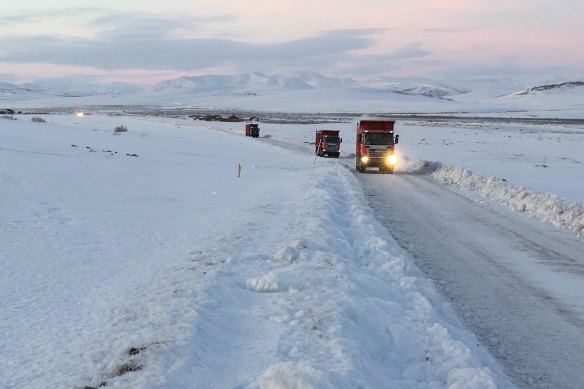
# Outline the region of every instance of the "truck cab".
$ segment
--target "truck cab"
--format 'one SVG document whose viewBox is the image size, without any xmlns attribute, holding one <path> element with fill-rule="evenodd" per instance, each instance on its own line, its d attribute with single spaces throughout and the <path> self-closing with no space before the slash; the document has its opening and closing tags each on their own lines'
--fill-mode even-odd
<svg viewBox="0 0 584 389">
<path fill-rule="evenodd" d="M 340 144 L 343 140 L 339 136 L 340 131 L 336 130 L 316 130 L 315 147 L 315 154 L 322 157 L 326 155 L 330 157 L 338 158 L 340 154 Z"/>
<path fill-rule="evenodd" d="M 256 123 L 247 123 L 245 127 L 245 135 L 249 137 L 259 137 L 259 130 L 260 132 L 259 125 Z"/>
<path fill-rule="evenodd" d="M 399 140 L 399 135 L 394 134 L 394 127 L 395 121 L 389 120 L 363 120 L 357 123 L 356 150 L 356 170 L 362 173 L 369 167 L 377 167 L 381 173 L 392 173 L 397 162 L 397 159 L 394 152 L 395 146 Z"/>
</svg>

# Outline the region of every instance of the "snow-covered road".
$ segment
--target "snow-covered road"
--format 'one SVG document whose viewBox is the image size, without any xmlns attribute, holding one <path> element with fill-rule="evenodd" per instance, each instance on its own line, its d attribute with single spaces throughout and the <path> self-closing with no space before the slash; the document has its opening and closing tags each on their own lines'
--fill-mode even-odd
<svg viewBox="0 0 584 389">
<path fill-rule="evenodd" d="M 533 220 L 523 214 L 472 200 L 441 185 L 433 178 L 422 175 L 397 174 L 390 176 L 373 173 L 358 175 L 376 215 L 403 248 L 407 249 L 420 269 L 435 282 L 438 289 L 450 300 L 463 320 L 505 368 L 507 373 L 519 386 L 529 388 L 580 388 L 584 378 L 584 257 L 584 242 L 571 234 Z"/>
</svg>

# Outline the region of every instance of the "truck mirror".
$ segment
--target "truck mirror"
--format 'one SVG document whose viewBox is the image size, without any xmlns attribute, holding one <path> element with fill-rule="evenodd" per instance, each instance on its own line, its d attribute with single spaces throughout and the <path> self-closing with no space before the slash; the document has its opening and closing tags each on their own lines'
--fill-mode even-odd
<svg viewBox="0 0 584 389">
<path fill-rule="evenodd" d="M 395 138 L 395 144 L 398 144 L 399 140 L 399 135 L 396 135 Z"/>
<path fill-rule="evenodd" d="M 342 139 L 341 137 L 339 143 L 342 143 Z"/>
</svg>

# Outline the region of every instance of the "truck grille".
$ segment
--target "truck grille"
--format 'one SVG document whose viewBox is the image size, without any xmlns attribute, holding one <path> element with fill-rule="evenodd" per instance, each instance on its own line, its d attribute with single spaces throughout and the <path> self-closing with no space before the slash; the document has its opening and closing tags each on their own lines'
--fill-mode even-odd
<svg viewBox="0 0 584 389">
<path fill-rule="evenodd" d="M 370 159 L 380 159 L 384 158 L 387 154 L 387 149 L 369 149 L 368 151 L 368 155 Z"/>
</svg>

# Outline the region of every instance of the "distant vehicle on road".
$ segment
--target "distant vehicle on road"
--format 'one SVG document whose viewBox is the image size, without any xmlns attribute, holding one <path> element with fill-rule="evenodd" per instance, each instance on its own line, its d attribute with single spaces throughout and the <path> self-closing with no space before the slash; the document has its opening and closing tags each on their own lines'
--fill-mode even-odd
<svg viewBox="0 0 584 389">
<path fill-rule="evenodd" d="M 247 123 L 245 127 L 245 135 L 249 137 L 255 137 L 255 138 L 259 137 L 259 131 L 260 133 L 259 124 L 255 123 Z"/>
<path fill-rule="evenodd" d="M 340 143 L 342 142 L 342 138 L 339 137 L 339 130 L 316 130 L 315 149 L 315 154 L 323 158 L 325 155 L 334 157 L 338 158 L 340 154 Z"/>
<path fill-rule="evenodd" d="M 356 170 L 363 173 L 370 167 L 377 167 L 381 173 L 392 173 L 397 162 L 397 158 L 394 152 L 395 145 L 399 140 L 399 135 L 394 135 L 394 127 L 395 121 L 391 120 L 362 120 L 357 123 L 356 146 Z"/>
</svg>

